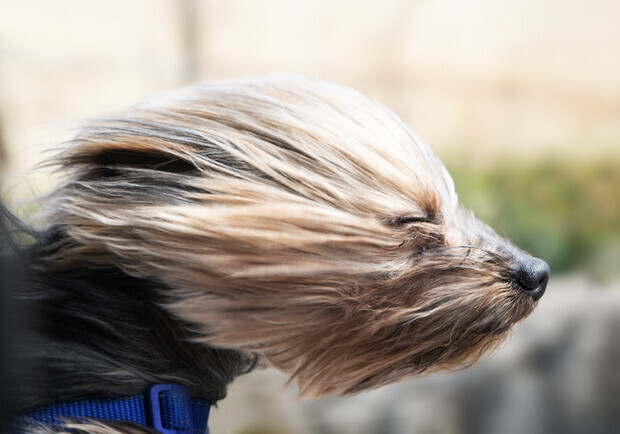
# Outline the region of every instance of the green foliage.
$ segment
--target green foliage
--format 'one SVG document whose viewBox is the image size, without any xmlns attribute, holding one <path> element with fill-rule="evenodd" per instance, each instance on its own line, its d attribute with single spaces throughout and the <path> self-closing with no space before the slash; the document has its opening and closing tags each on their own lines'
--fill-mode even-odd
<svg viewBox="0 0 620 434">
<path fill-rule="evenodd" d="M 526 165 L 506 162 L 488 169 L 467 169 L 456 166 L 450 167 L 461 202 L 476 213 L 477 217 L 488 223 L 499 233 L 506 236 L 523 249 L 546 260 L 554 271 L 586 270 L 602 278 L 617 272 L 620 266 L 620 161 L 612 158 L 606 161 L 580 163 L 572 161 L 547 160 Z"/>
</svg>

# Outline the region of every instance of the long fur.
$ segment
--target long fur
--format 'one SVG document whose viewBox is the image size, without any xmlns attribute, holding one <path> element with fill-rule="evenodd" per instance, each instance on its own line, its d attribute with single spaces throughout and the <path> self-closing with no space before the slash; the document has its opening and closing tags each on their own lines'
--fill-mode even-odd
<svg viewBox="0 0 620 434">
<path fill-rule="evenodd" d="M 35 301 L 37 320 L 52 328 L 33 335 L 40 340 L 50 339 L 34 359 L 61 373 L 56 383 L 69 382 L 64 391 L 29 392 L 30 397 L 59 399 L 92 391 L 119 394 L 135 392 L 149 383 L 176 378 L 194 388 L 193 392 L 214 402 L 224 396 L 227 383 L 257 362 L 289 373 L 303 395 L 350 395 L 416 374 L 467 366 L 504 338 L 510 327 L 530 313 L 536 302 L 515 287 L 512 277 L 519 250 L 460 207 L 450 175 L 429 148 L 390 111 L 354 91 L 317 80 L 293 77 L 274 77 L 196 86 L 91 122 L 81 128 L 55 160 L 66 179 L 48 198 L 37 243 L 29 248 L 27 266 L 32 280 L 29 298 Z"/>
</svg>

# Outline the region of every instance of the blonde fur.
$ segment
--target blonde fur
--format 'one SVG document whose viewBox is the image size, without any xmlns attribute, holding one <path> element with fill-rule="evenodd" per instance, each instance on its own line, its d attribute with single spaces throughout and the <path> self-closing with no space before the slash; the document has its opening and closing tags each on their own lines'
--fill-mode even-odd
<svg viewBox="0 0 620 434">
<path fill-rule="evenodd" d="M 274 77 L 197 86 L 86 124 L 56 160 L 66 173 L 66 182 L 52 194 L 47 207 L 46 224 L 62 227 L 64 236 L 55 241 L 41 269 L 52 273 L 73 268 L 94 269 L 118 268 L 135 277 L 152 280 L 166 298 L 165 309 L 198 332 L 197 340 L 211 346 L 236 349 L 256 354 L 264 364 L 289 373 L 304 395 L 348 395 L 420 373 L 467 366 L 505 337 L 509 328 L 531 312 L 536 303 L 514 285 L 515 256 L 524 254 L 460 208 L 450 175 L 425 143 L 415 136 L 391 111 L 351 90 L 317 80 L 294 77 Z"/>
</svg>

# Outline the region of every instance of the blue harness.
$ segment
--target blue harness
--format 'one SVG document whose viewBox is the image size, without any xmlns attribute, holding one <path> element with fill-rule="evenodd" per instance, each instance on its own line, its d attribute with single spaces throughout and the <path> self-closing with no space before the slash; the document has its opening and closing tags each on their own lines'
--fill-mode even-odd
<svg viewBox="0 0 620 434">
<path fill-rule="evenodd" d="M 64 427 L 64 419 L 93 419 L 104 421 L 130 422 L 148 426 L 162 433 L 169 434 L 209 434 L 207 423 L 211 405 L 208 401 L 191 398 L 187 389 L 183 386 L 175 384 L 158 384 L 152 386 L 143 394 L 128 397 L 116 398 L 86 398 L 60 402 L 50 406 L 36 409 L 29 412 L 19 419 L 16 425 L 16 432 L 21 432 L 32 422 L 52 425 L 60 428 Z"/>
</svg>

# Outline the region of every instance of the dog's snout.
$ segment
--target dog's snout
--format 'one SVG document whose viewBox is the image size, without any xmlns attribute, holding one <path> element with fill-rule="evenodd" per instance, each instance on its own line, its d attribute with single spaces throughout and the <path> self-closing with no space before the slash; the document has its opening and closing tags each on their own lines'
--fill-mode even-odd
<svg viewBox="0 0 620 434">
<path fill-rule="evenodd" d="M 522 290 L 536 301 L 540 299 L 544 293 L 549 279 L 550 268 L 546 262 L 537 258 L 531 257 L 526 255 L 522 255 L 517 260 L 517 265 L 514 274 L 514 279 L 520 288 Z"/>
</svg>

